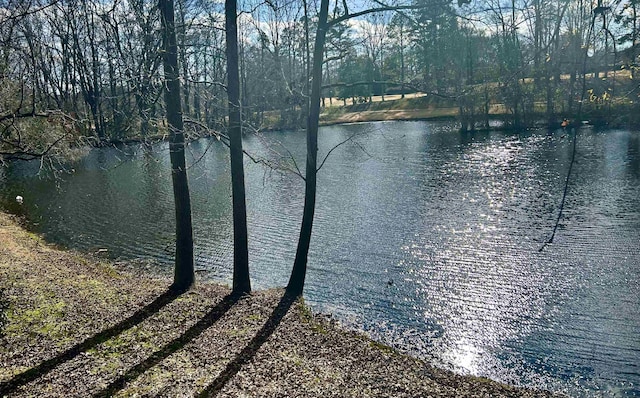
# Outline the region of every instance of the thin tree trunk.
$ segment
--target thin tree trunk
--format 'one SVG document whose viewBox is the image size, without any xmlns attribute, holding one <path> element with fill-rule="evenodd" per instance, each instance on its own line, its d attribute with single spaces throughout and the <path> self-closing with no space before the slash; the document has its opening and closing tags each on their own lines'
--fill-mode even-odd
<svg viewBox="0 0 640 398">
<path fill-rule="evenodd" d="M 187 116 L 191 116 L 190 101 L 190 86 L 188 78 L 188 69 L 186 51 L 186 27 L 185 18 L 186 8 L 184 0 L 178 0 L 179 35 L 176 36 L 180 38 L 179 51 L 179 58 L 183 73 L 184 83 L 182 89 L 184 95 L 183 104 L 183 111 Z"/>
<path fill-rule="evenodd" d="M 226 51 L 228 82 L 227 82 L 230 148 L 234 233 L 234 256 L 233 293 L 247 293 L 251 291 L 248 261 L 248 241 L 245 192 L 243 160 L 240 92 L 240 84 L 237 33 L 237 5 L 236 0 L 225 0 Z"/>
<path fill-rule="evenodd" d="M 303 0 L 304 14 L 305 45 L 305 79 L 304 90 L 305 100 L 303 109 L 303 113 L 302 117 L 298 117 L 296 122 L 296 126 L 300 126 L 304 119 L 304 115 L 309 115 L 310 100 L 310 92 L 311 64 L 310 45 L 309 24 L 308 5 L 306 0 Z M 323 107 L 324 105 L 324 99 L 323 101 Z"/>
<path fill-rule="evenodd" d="M 162 22 L 163 46 L 164 94 L 166 109 L 166 114 L 169 130 L 169 138 L 170 156 L 175 207 L 176 227 L 176 247 L 173 289 L 177 291 L 183 291 L 189 289 L 193 284 L 195 280 L 193 257 L 193 240 L 190 196 L 186 169 L 184 137 L 180 86 L 177 57 L 177 50 L 174 17 L 174 5 L 173 0 L 159 0 L 159 6 Z"/>
<path fill-rule="evenodd" d="M 405 69 L 404 46 L 404 20 L 401 19 L 400 32 L 400 45 L 401 67 L 401 98 L 404 99 L 405 97 Z"/>
<path fill-rule="evenodd" d="M 323 56 L 326 36 L 329 0 L 322 0 L 320 10 L 313 57 L 312 78 L 312 83 L 309 113 L 307 121 L 307 155 L 305 183 L 305 199 L 301 229 L 293 268 L 287 288 L 287 293 L 298 296 L 302 294 L 306 274 L 309 249 L 315 209 L 316 194 L 318 125 L 319 119 Z"/>
</svg>

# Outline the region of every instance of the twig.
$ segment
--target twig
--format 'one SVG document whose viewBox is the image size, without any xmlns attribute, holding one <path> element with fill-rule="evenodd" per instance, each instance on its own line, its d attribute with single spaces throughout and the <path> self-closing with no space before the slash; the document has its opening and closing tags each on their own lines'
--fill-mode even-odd
<svg viewBox="0 0 640 398">
<path fill-rule="evenodd" d="M 346 139 L 332 147 L 325 156 L 322 161 L 320 165 L 316 170 L 318 173 L 323 166 L 328 158 L 334 150 L 346 143 L 350 141 L 358 135 L 363 134 L 361 133 L 354 133 Z"/>
<path fill-rule="evenodd" d="M 285 167 L 280 166 L 269 161 L 263 158 L 256 157 L 247 151 L 243 148 L 242 152 L 255 164 L 261 164 L 275 170 L 280 170 L 290 172 L 300 177 L 304 180 L 304 177 L 300 171 L 295 163 L 296 170 Z M 184 122 L 194 124 L 199 126 L 209 133 L 214 136 L 226 146 L 230 149 L 230 140 L 228 136 L 220 132 L 215 131 L 210 129 L 199 121 L 189 119 L 185 119 Z M 204 157 L 204 153 L 198 160 L 198 161 Z M 197 162 L 196 160 L 190 167 Z"/>
</svg>

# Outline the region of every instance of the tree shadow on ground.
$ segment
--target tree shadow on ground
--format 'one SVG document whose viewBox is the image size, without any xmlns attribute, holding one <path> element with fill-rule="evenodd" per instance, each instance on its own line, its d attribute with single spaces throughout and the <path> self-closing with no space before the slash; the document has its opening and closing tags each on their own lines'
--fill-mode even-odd
<svg viewBox="0 0 640 398">
<path fill-rule="evenodd" d="M 264 325 L 256 334 L 243 350 L 239 353 L 235 357 L 212 383 L 196 396 L 199 398 L 214 396 L 218 394 L 233 377 L 240 371 L 243 366 L 254 358 L 257 352 L 273 333 L 298 297 L 285 292 L 277 306 L 273 311 Z"/>
<path fill-rule="evenodd" d="M 206 315 L 177 338 L 169 342 L 159 350 L 155 352 L 144 361 L 136 365 L 113 381 L 106 387 L 92 396 L 94 397 L 108 397 L 112 396 L 125 387 L 128 382 L 134 380 L 149 369 L 158 364 L 196 338 L 225 315 L 225 313 L 243 296 L 240 294 L 232 294 L 226 296 L 210 311 Z"/>
<path fill-rule="evenodd" d="M 174 300 L 181 294 L 170 290 L 167 290 L 153 301 L 137 311 L 132 315 L 113 326 L 73 346 L 65 351 L 50 359 L 44 361 L 38 365 L 16 375 L 6 382 L 0 383 L 0 396 L 7 396 L 11 394 L 20 387 L 48 373 L 61 364 L 70 361 L 81 353 L 85 352 L 135 326 L 159 311 Z"/>
</svg>

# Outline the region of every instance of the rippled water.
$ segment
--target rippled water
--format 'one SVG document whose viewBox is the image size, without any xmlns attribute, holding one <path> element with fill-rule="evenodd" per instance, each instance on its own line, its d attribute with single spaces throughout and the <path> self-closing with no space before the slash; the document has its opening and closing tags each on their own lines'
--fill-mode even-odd
<svg viewBox="0 0 640 398">
<path fill-rule="evenodd" d="M 320 155 L 355 133 L 353 140 L 334 151 L 319 175 L 319 194 L 306 293 L 308 303 L 383 341 L 460 372 L 486 376 L 514 384 L 560 391 L 576 396 L 640 396 L 640 133 L 626 130 L 597 131 L 587 128 L 578 131 L 576 159 L 568 189 L 564 213 L 553 244 L 539 250 L 553 230 L 571 156 L 571 134 L 564 131 L 520 133 L 460 133 L 447 123 L 389 122 L 321 128 Z M 150 259 L 159 272 L 170 270 L 173 226 L 170 177 L 166 144 L 160 144 L 151 156 L 133 148 L 95 150 L 70 174 L 55 181 L 37 176 L 38 164 L 19 164 L 0 172 L 1 203 L 11 211 L 24 213 L 49 240 L 84 250 L 107 248 L 114 257 Z M 277 172 L 246 160 L 252 280 L 256 288 L 285 285 L 293 261 L 303 201 L 303 180 L 291 174 Z M 189 146 L 192 164 L 190 172 L 199 276 L 230 282 L 232 257 L 230 182 L 227 150 L 217 141 L 201 140 Z M 245 139 L 246 149 L 273 162 L 291 153 L 304 166 L 304 133 L 271 133 Z M 18 193 L 26 198 L 21 208 L 12 201 Z"/>
</svg>

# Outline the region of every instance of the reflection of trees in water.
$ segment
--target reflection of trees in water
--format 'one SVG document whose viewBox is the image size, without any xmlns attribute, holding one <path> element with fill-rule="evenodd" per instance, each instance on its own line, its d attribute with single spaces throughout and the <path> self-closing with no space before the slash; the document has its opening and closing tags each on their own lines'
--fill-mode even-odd
<svg viewBox="0 0 640 398">
<path fill-rule="evenodd" d="M 161 220 L 166 206 L 160 202 L 166 197 L 166 189 L 169 177 L 165 171 L 167 169 L 159 157 L 159 154 L 151 151 L 144 151 L 142 157 L 140 174 L 143 182 L 142 189 L 144 203 L 147 209 L 151 209 L 154 213 L 153 217 Z"/>
<path fill-rule="evenodd" d="M 636 133 L 628 133 L 627 146 L 627 170 L 631 176 L 633 176 L 636 180 L 640 179 L 640 134 Z"/>
</svg>

